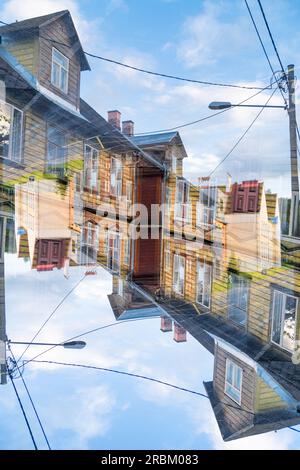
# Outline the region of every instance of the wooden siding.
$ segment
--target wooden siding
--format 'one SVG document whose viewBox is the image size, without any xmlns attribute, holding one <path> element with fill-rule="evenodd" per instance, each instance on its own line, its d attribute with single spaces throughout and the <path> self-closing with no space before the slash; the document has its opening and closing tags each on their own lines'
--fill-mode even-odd
<svg viewBox="0 0 300 470">
<path fill-rule="evenodd" d="M 39 59 L 39 69 L 38 78 L 40 83 L 51 91 L 72 104 L 79 109 L 80 91 L 80 62 L 77 54 L 75 53 L 76 49 L 71 47 L 72 41 L 70 38 L 70 31 L 68 26 L 64 19 L 60 18 L 54 22 L 41 28 Z M 54 47 L 65 56 L 69 59 L 69 71 L 68 90 L 67 95 L 51 84 L 52 47 Z M 55 44 L 47 39 L 58 41 L 57 42 L 70 46 L 70 47 L 66 47 L 59 44 Z"/>
<path fill-rule="evenodd" d="M 32 34 L 17 34 L 13 36 L 3 38 L 3 45 L 8 52 L 13 55 L 16 60 L 30 73 L 35 76 L 37 75 L 38 59 L 39 46 L 38 42 L 38 38 Z"/>
<path fill-rule="evenodd" d="M 242 384 L 241 403 L 240 408 L 253 412 L 254 408 L 256 375 L 254 370 L 246 364 L 230 354 L 217 345 L 215 351 L 214 376 L 213 380 L 214 390 L 219 400 L 231 406 L 222 406 L 225 422 L 230 433 L 236 432 L 252 424 L 253 420 L 253 415 L 244 411 L 239 411 L 239 405 L 229 398 L 224 392 L 225 386 L 226 363 L 226 359 L 229 359 L 243 370 Z"/>
<path fill-rule="evenodd" d="M 255 407 L 255 411 L 260 412 L 265 412 L 270 410 L 274 411 L 280 409 L 288 408 L 287 403 L 277 394 L 275 390 L 268 385 L 259 376 L 256 381 L 256 390 Z"/>
</svg>

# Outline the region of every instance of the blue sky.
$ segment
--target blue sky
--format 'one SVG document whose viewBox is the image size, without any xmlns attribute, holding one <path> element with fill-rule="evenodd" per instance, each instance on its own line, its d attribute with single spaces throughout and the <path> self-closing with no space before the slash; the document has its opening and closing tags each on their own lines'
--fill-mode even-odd
<svg viewBox="0 0 300 470">
<path fill-rule="evenodd" d="M 43 422 L 52 447 L 59 449 L 184 449 L 274 449 L 299 448 L 298 434 L 288 430 L 240 440 L 225 444 L 222 440 L 208 400 L 156 384 L 114 374 L 53 365 L 31 363 L 25 370 L 24 376 Z M 159 317 L 115 326 L 84 337 L 88 346 L 80 351 L 57 348 L 40 358 L 52 360 L 87 364 L 124 370 L 133 373 L 147 375 L 198 391 L 203 392 L 203 381 L 211 381 L 213 373 L 213 357 L 196 341 L 188 334 L 186 343 L 176 344 L 172 338 L 172 333 L 161 333 Z M 30 265 L 14 255 L 6 255 L 6 284 L 7 332 L 11 340 L 30 340 L 34 334 L 61 299 L 82 276 L 82 268 L 71 268 L 69 279 L 65 279 L 61 271 L 39 273 L 30 269 Z M 88 330 L 114 322 L 114 317 L 106 295 L 112 292 L 112 276 L 99 267 L 97 276 L 87 277 L 63 304 L 43 330 L 37 339 L 41 341 L 61 341 Z M 33 448 L 11 385 L 1 386 L 0 400 L 1 412 L 0 435 L 0 449 L 28 449 Z M 16 383 L 37 438 L 38 446 L 44 449 L 44 443 L 20 381 Z M 45 348 L 30 347 L 25 356 L 28 360 Z M 24 347 L 14 346 L 14 353 L 18 356 Z"/>
<path fill-rule="evenodd" d="M 64 9 L 70 9 L 84 46 L 87 51 L 153 70 L 204 80 L 247 85 L 260 86 L 268 84 L 271 78 L 268 66 L 255 33 L 243 1 L 233 0 L 146 0 L 50 0 L 2 0 L 2 19 L 12 21 Z M 226 100 L 238 102 L 252 95 L 252 91 L 196 85 L 148 76 L 90 58 L 92 71 L 82 74 L 82 96 L 104 116 L 109 109 L 119 109 L 124 119 L 133 119 L 137 133 L 171 127 L 198 119 L 211 113 L 207 106 L 212 100 Z M 285 111 L 270 109 L 265 111 L 247 136 L 215 174 L 217 181 L 223 181 L 229 171 L 235 180 L 255 178 L 265 181 L 266 187 L 286 197 L 290 192 L 288 122 Z M 236 108 L 221 116 L 181 130 L 181 134 L 189 155 L 185 162 L 185 175 L 194 181 L 212 171 L 245 130 L 257 113 L 258 109 Z M 284 65 L 293 63 L 299 71 L 299 33 L 298 29 L 300 6 L 297 0 L 264 0 L 263 4 Z M 278 64 L 255 0 L 248 0 L 276 71 Z M 264 92 L 250 102 L 261 104 L 265 103 L 270 93 Z M 283 104 L 278 92 L 272 100 L 272 104 Z"/>
</svg>

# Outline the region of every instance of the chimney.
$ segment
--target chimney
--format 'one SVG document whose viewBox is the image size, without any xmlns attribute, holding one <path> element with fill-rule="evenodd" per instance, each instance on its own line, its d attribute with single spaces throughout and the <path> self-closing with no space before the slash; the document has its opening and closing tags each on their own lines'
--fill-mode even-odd
<svg viewBox="0 0 300 470">
<path fill-rule="evenodd" d="M 179 343 L 188 341 L 187 340 L 186 335 L 186 331 L 183 327 L 178 324 L 174 323 L 174 338 L 173 336 L 174 341 Z"/>
<path fill-rule="evenodd" d="M 162 332 L 167 332 L 172 331 L 172 320 L 171 318 L 166 316 L 162 316 L 161 319 L 161 328 L 160 328 Z"/>
<path fill-rule="evenodd" d="M 134 122 L 131 120 L 125 120 L 127 121 L 122 121 L 122 133 L 126 135 L 127 136 L 133 136 L 134 134 Z"/>
<path fill-rule="evenodd" d="M 121 113 L 117 110 L 112 110 L 107 112 L 108 116 L 107 120 L 109 124 L 110 124 L 119 130 L 121 130 Z"/>
</svg>

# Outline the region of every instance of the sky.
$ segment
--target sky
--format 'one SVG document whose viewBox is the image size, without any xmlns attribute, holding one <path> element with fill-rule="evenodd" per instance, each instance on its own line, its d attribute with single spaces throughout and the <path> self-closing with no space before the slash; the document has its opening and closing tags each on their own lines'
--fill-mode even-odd
<svg viewBox="0 0 300 470">
<path fill-rule="evenodd" d="M 40 363 L 30 363 L 25 368 L 23 376 L 29 389 L 53 449 L 298 449 L 300 444 L 299 434 L 288 429 L 226 443 L 222 441 L 218 427 L 208 400 L 185 392 L 172 389 L 159 384 L 105 372 Z M 117 323 L 112 327 L 81 337 L 87 344 L 85 349 L 76 351 L 57 348 L 43 355 L 39 359 L 85 364 L 121 370 L 144 375 L 204 393 L 203 381 L 213 380 L 213 356 L 188 334 L 186 343 L 174 343 L 171 332 L 161 333 L 159 317 L 133 322 Z M 5 279 L 6 297 L 7 335 L 13 341 L 29 341 L 63 297 L 82 277 L 84 267 L 70 267 L 70 277 L 66 280 L 62 271 L 40 272 L 30 269 L 30 264 L 13 254 L 5 254 Z M 64 302 L 41 332 L 35 341 L 61 341 L 95 328 L 114 323 L 114 316 L 107 297 L 112 291 L 112 276 L 99 266 L 96 276 L 87 276 Z M 32 443 L 10 383 L 0 388 L 1 419 L 0 424 L 0 449 L 32 449 Z M 15 381 L 40 449 L 46 448 L 20 379 Z M 32 345 L 25 354 L 23 359 L 31 359 L 46 348 Z M 14 346 L 13 351 L 16 357 L 24 350 L 24 346 Z"/>
<path fill-rule="evenodd" d="M 237 0 L 145 0 L 70 0 L 1 0 L 1 16 L 4 21 L 19 20 L 64 9 L 70 10 L 85 50 L 89 52 L 147 69 L 188 78 L 248 86 L 267 86 L 271 79 L 271 73 L 243 1 Z M 146 75 L 95 59 L 89 58 L 92 71 L 82 73 L 81 95 L 104 117 L 109 109 L 120 109 L 123 120 L 130 119 L 134 121 L 136 132 L 146 132 L 169 128 L 193 121 L 213 113 L 208 108 L 209 102 L 219 100 L 237 103 L 253 95 L 256 91 L 221 87 L 206 86 Z M 288 120 L 285 110 L 266 109 L 244 139 L 214 174 L 215 182 L 224 182 L 229 171 L 234 180 L 257 179 L 265 182 L 266 188 L 286 197 L 290 194 Z M 199 176 L 207 176 L 220 162 L 247 128 L 259 110 L 247 108 L 236 108 L 207 121 L 184 128 L 180 132 L 188 154 L 184 166 L 185 176 L 195 182 Z M 300 3 L 296 0 L 264 0 L 263 5 L 284 66 L 294 62 L 297 72 L 300 64 L 298 27 L 300 11 Z M 248 0 L 275 71 L 279 66 L 256 1 Z M 248 103 L 263 105 L 270 95 L 271 91 L 265 91 Z M 269 104 L 281 105 L 283 100 L 277 91 Z M 297 103 L 300 94 L 297 88 Z"/>
</svg>

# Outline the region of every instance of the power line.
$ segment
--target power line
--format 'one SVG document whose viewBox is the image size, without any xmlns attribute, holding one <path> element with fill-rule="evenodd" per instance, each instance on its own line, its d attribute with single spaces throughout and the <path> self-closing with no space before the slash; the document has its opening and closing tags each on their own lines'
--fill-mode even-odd
<svg viewBox="0 0 300 470">
<path fill-rule="evenodd" d="M 255 21 L 248 3 L 247 0 L 245 0 L 245 3 L 252 22 L 254 27 L 260 43 L 262 47 L 263 51 L 268 63 L 272 73 L 277 83 L 283 99 L 286 106 L 287 106 L 287 101 L 280 86 L 280 83 L 276 76 L 276 72 L 275 72 L 265 47 L 262 39 Z M 285 77 L 285 72 L 284 75 Z"/>
<path fill-rule="evenodd" d="M 228 87 L 242 89 L 257 90 L 261 89 L 260 87 L 237 85 L 235 84 L 219 83 L 210 81 L 206 81 L 194 79 L 191 79 L 174 75 L 156 72 L 147 69 L 141 68 L 131 65 L 112 59 L 98 55 L 85 51 L 83 51 L 85 55 L 97 59 L 127 68 L 136 71 L 155 76 L 177 80 L 186 82 L 212 86 Z M 39 36 L 43 39 L 48 41 L 68 48 L 73 48 L 69 44 L 63 43 L 59 41 L 41 36 Z M 1 24 L 8 26 L 11 24 L 0 21 Z M 19 33 L 16 30 L 15 33 Z M 24 32 L 21 33 L 24 34 Z"/>
<path fill-rule="evenodd" d="M 22 403 L 14 382 L 14 380 L 12 376 L 10 371 L 8 369 L 8 374 L 11 380 L 14 390 L 15 393 L 22 412 L 27 427 L 33 444 L 36 451 L 38 448 L 35 440 L 28 420 Z"/>
<path fill-rule="evenodd" d="M 86 52 L 84 51 L 85 54 L 91 57 L 95 58 L 124 67 L 130 69 L 144 73 L 165 78 L 175 79 L 176 80 L 194 83 L 213 86 L 227 87 L 243 89 L 252 89 L 250 90 L 258 89 L 262 89 L 258 87 L 244 86 L 232 84 L 219 83 L 185 78 L 173 75 L 155 72 L 145 69 L 134 66 L 118 61 Z"/>
<path fill-rule="evenodd" d="M 15 365 L 18 370 L 20 376 L 27 394 L 35 414 L 46 442 L 49 450 L 51 450 L 50 444 L 46 434 L 40 418 L 28 388 L 24 379 L 23 374 L 20 370 L 20 369 L 17 363 L 14 355 L 10 345 L 8 345 L 9 351 L 11 352 L 13 359 Z"/>
<path fill-rule="evenodd" d="M 180 125 L 170 128 L 153 131 L 150 131 L 139 133 L 134 134 L 134 136 L 152 134 L 172 131 L 192 125 L 205 121 L 230 110 L 234 108 L 235 107 L 230 107 L 215 113 L 206 116 L 197 120 Z M 242 101 L 237 104 L 237 106 L 238 106 L 246 102 L 255 97 L 264 91 L 270 88 L 270 86 L 271 86 L 277 82 L 273 82 L 268 86 L 259 90 L 258 92 Z"/>
<path fill-rule="evenodd" d="M 18 359 L 17 362 L 19 362 L 32 343 L 39 334 L 43 329 L 48 322 L 58 309 L 63 303 L 78 286 L 85 278 L 86 276 L 84 275 L 68 292 L 61 300 L 54 309 L 41 326 L 37 332 L 33 337 L 21 355 Z"/>
<path fill-rule="evenodd" d="M 34 360 L 33 362 L 39 363 L 60 365 L 65 366 L 82 368 L 114 373 L 117 374 L 145 380 L 153 382 L 179 390 L 185 392 L 189 393 L 205 398 L 210 399 L 208 395 L 188 388 L 175 385 L 168 382 L 151 377 L 119 370 L 115 369 L 101 367 L 75 363 L 69 363 L 57 361 L 52 361 L 48 360 L 38 361 Z M 220 404 L 239 411 L 255 416 L 256 413 L 250 410 L 228 403 L 221 401 L 220 400 Z M 292 427 L 287 427 L 290 429 L 299 433 L 300 431 Z M 270 420 L 266 419 L 266 423 L 271 422 Z"/>
<path fill-rule="evenodd" d="M 262 108 L 256 116 L 251 123 L 238 140 L 231 149 L 225 156 L 211 172 L 210 171 L 209 177 L 215 172 L 224 161 L 228 158 L 243 139 L 250 130 L 256 121 L 260 116 L 271 99 L 277 90 L 277 88 L 275 88 L 275 89 Z"/>
<path fill-rule="evenodd" d="M 282 72 L 285 76 L 285 73 L 283 65 L 281 60 L 272 34 L 265 14 L 260 0 L 257 0 L 262 14 L 263 18 L 269 34 L 272 44 L 278 59 Z"/>
</svg>

